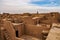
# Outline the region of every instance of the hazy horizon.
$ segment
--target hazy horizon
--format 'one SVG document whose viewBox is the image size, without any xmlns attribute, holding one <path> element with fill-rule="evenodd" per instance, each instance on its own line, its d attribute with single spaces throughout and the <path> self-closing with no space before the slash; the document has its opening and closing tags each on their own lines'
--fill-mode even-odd
<svg viewBox="0 0 60 40">
<path fill-rule="evenodd" d="M 26 12 L 31 13 L 36 13 L 38 10 L 40 14 L 41 13 L 54 12 L 60 12 L 60 0 L 0 0 L 0 11 L 1 13 L 5 12 L 10 13 L 28 13 Z"/>
</svg>

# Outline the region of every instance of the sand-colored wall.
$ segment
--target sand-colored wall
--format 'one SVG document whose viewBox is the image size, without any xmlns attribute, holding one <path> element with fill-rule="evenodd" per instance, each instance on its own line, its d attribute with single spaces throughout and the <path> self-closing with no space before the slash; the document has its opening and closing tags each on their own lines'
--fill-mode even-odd
<svg viewBox="0 0 60 40">
<path fill-rule="evenodd" d="M 16 40 L 15 37 L 16 39 L 15 30 L 13 28 L 12 24 L 10 24 L 12 23 L 8 21 L 4 21 L 3 27 L 4 27 L 9 35 L 10 39 L 7 40 Z M 7 36 L 7 35 L 6 34 L 6 36 Z"/>
<path fill-rule="evenodd" d="M 18 37 L 22 37 L 20 36 L 24 35 L 24 24 L 22 23 L 13 23 L 13 27 L 15 30 L 15 32 L 18 31 Z"/>
<path fill-rule="evenodd" d="M 33 25 L 27 25 L 26 28 L 26 33 L 27 35 L 31 35 L 37 37 L 41 37 L 42 35 L 41 34 L 43 30 L 47 30 L 49 29 L 45 27 L 47 26 L 43 26 L 39 25 L 41 26 Z"/>
</svg>

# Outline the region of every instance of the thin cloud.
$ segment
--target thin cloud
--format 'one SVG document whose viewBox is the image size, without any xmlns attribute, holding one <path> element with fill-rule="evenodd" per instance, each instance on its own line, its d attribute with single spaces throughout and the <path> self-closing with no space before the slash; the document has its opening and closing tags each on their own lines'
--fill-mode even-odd
<svg viewBox="0 0 60 40">
<path fill-rule="evenodd" d="M 50 0 L 51 2 L 51 4 L 46 4 L 41 6 L 29 3 L 33 1 L 31 0 L 0 0 L 1 1 L 0 4 L 0 12 L 4 12 L 17 13 L 21 13 L 28 12 L 32 13 L 33 12 L 37 12 L 37 10 L 40 12 L 52 12 L 50 11 L 60 12 L 59 9 L 60 11 L 60 7 L 58 6 L 53 6 L 53 7 L 50 5 L 58 5 L 56 3 Z M 33 0 L 36 1 L 45 1 L 43 0 Z M 48 8 L 48 6 L 49 6 L 49 7 Z"/>
<path fill-rule="evenodd" d="M 32 0 L 35 1 L 43 1 L 41 0 Z"/>
</svg>

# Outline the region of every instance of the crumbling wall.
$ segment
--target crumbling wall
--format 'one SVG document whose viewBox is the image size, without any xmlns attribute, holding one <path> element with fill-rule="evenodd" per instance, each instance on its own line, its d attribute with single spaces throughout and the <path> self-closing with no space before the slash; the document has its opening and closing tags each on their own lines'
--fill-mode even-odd
<svg viewBox="0 0 60 40">
<path fill-rule="evenodd" d="M 15 35 L 17 30 L 18 31 L 18 35 L 17 33 L 18 37 L 21 37 L 23 34 L 24 36 L 24 24 L 22 23 L 13 23 L 13 27 L 15 30 Z"/>
<path fill-rule="evenodd" d="M 4 21 L 3 27 L 5 28 L 7 32 L 5 33 L 9 33 L 7 34 L 5 35 L 9 37 L 11 37 L 7 40 L 16 40 L 15 37 L 16 39 L 15 30 L 14 30 L 12 25 L 11 22 L 7 21 Z M 9 36 L 7 35 L 9 34 Z"/>
</svg>

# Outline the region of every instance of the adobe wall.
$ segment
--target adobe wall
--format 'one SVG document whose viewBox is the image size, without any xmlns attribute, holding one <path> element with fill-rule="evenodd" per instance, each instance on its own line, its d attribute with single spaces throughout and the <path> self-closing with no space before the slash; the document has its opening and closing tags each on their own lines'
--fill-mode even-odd
<svg viewBox="0 0 60 40">
<path fill-rule="evenodd" d="M 11 24 L 11 22 L 8 21 L 4 21 L 4 24 L 3 25 L 4 28 L 7 29 L 5 30 L 5 33 L 7 33 L 6 36 L 8 36 L 9 38 L 8 40 L 17 40 L 15 39 L 16 38 L 16 35 L 15 35 L 15 30 L 13 29 L 13 25 Z M 9 34 L 7 35 L 7 34 Z M 8 35 L 9 35 L 9 36 Z"/>
<path fill-rule="evenodd" d="M 43 35 L 41 34 L 43 30 L 49 30 L 49 29 L 45 27 L 47 26 L 41 26 L 31 25 L 27 25 L 26 28 L 26 33 L 27 35 L 31 35 L 37 37 L 41 37 Z"/>
<path fill-rule="evenodd" d="M 0 33 L 0 40 L 4 40 L 4 30 L 3 32 L 4 28 L 2 27 L 1 26 Z"/>
<path fill-rule="evenodd" d="M 22 18 L 23 22 L 26 24 L 34 24 L 34 19 L 33 21 L 31 17 L 24 17 L 26 18 Z"/>
<path fill-rule="evenodd" d="M 13 27 L 15 30 L 15 32 L 18 31 L 18 37 L 21 37 L 22 35 L 24 35 L 24 24 L 23 23 L 12 23 L 13 24 Z M 15 34 L 16 34 L 16 33 Z"/>
</svg>

